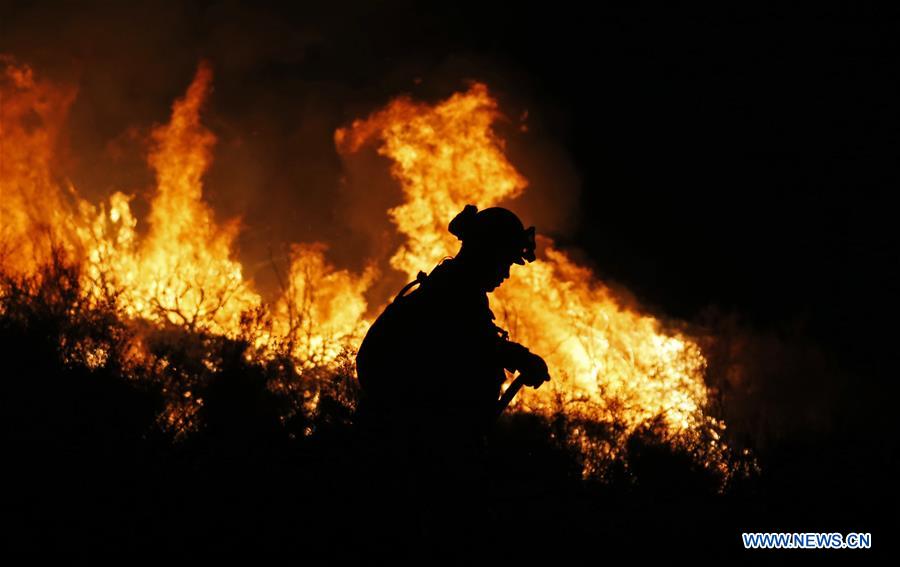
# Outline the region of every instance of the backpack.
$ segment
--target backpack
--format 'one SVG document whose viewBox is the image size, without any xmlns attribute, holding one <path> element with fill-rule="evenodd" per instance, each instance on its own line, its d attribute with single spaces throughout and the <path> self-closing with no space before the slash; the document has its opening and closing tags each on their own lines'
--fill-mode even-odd
<svg viewBox="0 0 900 567">
<path fill-rule="evenodd" d="M 358 349 L 356 361 L 358 379 L 363 392 L 371 398 L 380 399 L 393 398 L 407 390 L 410 385 L 403 383 L 404 372 L 398 369 L 399 362 L 404 360 L 404 352 L 408 352 L 411 341 L 416 338 L 416 330 L 420 325 L 418 319 L 421 315 L 418 305 L 420 296 L 418 292 L 428 277 L 424 272 L 419 272 L 416 279 L 404 286 L 392 301 L 372 324 Z"/>
</svg>

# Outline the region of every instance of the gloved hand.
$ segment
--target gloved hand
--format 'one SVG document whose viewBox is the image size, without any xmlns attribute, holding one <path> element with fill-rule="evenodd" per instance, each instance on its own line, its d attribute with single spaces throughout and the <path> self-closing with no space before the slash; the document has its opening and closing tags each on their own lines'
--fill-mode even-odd
<svg viewBox="0 0 900 567">
<path fill-rule="evenodd" d="M 534 388 L 538 388 L 542 384 L 550 380 L 549 370 L 545 361 L 539 356 L 533 353 L 529 352 L 518 369 L 520 372 L 525 384 Z"/>
<path fill-rule="evenodd" d="M 502 355 L 504 362 L 504 367 L 511 371 L 518 371 L 523 378 L 524 384 L 535 388 L 539 387 L 541 384 L 550 380 L 549 371 L 545 361 L 539 356 L 533 353 L 523 346 L 517 343 L 510 341 L 503 341 L 502 346 Z"/>
</svg>

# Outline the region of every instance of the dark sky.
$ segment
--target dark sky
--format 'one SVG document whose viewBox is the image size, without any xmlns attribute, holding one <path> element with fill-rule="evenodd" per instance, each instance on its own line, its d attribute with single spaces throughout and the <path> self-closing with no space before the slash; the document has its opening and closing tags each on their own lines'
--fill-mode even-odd
<svg viewBox="0 0 900 567">
<path fill-rule="evenodd" d="M 528 110 L 529 134 L 511 141 L 511 158 L 532 182 L 531 219 L 566 245 L 579 247 L 604 277 L 623 283 L 656 310 L 691 320 L 708 304 L 738 312 L 748 325 L 765 329 L 798 324 L 825 349 L 837 351 L 846 363 L 877 373 L 893 349 L 897 284 L 893 202 L 900 154 L 900 57 L 897 14 L 829 10 L 785 13 L 771 8 L 723 11 L 717 2 L 686 9 L 628 2 L 629 8 L 597 8 L 584 3 L 547 2 L 532 4 L 373 2 L 284 3 L 176 2 L 2 2 L 0 47 L 53 78 L 79 83 L 81 91 L 72 113 L 72 177 L 86 192 L 147 191 L 151 181 L 136 149 L 150 125 L 165 121 L 171 101 L 184 91 L 201 57 L 213 65 L 215 89 L 205 121 L 220 138 L 207 189 L 221 216 L 243 215 L 247 229 L 240 242 L 243 254 L 258 259 L 272 242 L 321 238 L 333 242 L 339 263 L 367 244 L 365 232 L 345 222 L 346 201 L 359 196 L 336 189 L 342 166 L 331 137 L 335 128 L 366 114 L 401 92 L 435 101 L 459 90 L 470 77 L 485 81 L 512 118 Z M 534 204 L 559 200 L 554 210 Z"/>
</svg>

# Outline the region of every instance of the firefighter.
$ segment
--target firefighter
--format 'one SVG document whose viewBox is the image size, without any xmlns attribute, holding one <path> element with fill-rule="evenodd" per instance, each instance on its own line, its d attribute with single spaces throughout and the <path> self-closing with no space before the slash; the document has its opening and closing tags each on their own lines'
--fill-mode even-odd
<svg viewBox="0 0 900 567">
<path fill-rule="evenodd" d="M 430 274 L 420 273 L 416 281 L 406 286 L 371 327 L 360 348 L 357 358 L 358 376 L 364 392 L 377 411 L 393 421 L 413 422 L 422 427 L 455 430 L 483 431 L 495 416 L 500 389 L 505 379 L 505 370 L 521 373 L 527 386 L 537 387 L 550 378 L 543 360 L 523 346 L 508 340 L 508 334 L 495 325 L 487 295 L 509 277 L 512 263 L 521 265 L 534 260 L 534 228 L 525 229 L 516 215 L 507 209 L 496 207 L 480 211 L 469 205 L 450 222 L 449 231 L 463 242 L 456 257 L 443 260 Z"/>
<path fill-rule="evenodd" d="M 480 210 L 469 204 L 449 223 L 449 231 L 463 242 L 457 256 L 443 260 L 428 274 L 420 273 L 416 281 L 405 287 L 372 325 L 361 346 L 357 358 L 357 369 L 363 395 L 361 411 L 380 433 L 382 454 L 414 501 L 425 507 L 431 523 L 438 519 L 436 531 L 443 534 L 460 528 L 454 513 L 478 500 L 479 484 L 483 480 L 485 437 L 498 412 L 498 400 L 506 370 L 519 373 L 526 385 L 536 388 L 550 379 L 544 359 L 508 339 L 508 334 L 494 323 L 487 296 L 509 277 L 512 264 L 522 265 L 535 259 L 534 226 L 526 229 L 516 215 L 507 209 L 497 207 Z"/>
</svg>

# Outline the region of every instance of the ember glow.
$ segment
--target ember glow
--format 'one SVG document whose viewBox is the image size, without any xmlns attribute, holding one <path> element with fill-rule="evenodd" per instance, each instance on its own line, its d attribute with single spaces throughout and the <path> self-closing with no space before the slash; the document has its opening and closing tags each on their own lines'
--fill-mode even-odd
<svg viewBox="0 0 900 567">
<path fill-rule="evenodd" d="M 210 93 L 212 70 L 202 63 L 185 95 L 174 103 L 169 122 L 153 128 L 147 162 L 157 178 L 144 230 L 130 207 L 131 196 L 117 192 L 98 205 L 79 197 L 78 190 L 55 176 L 54 157 L 75 90 L 41 81 L 31 69 L 6 56 L 2 62 L 0 247 L 3 274 L 33 277 L 56 249 L 81 268 L 85 301 L 113 301 L 123 319 L 248 341 L 247 360 L 262 362 L 286 350 L 293 359 L 297 375 L 334 367 L 354 350 L 380 305 L 369 305 L 366 294 L 382 269 L 398 269 L 410 278 L 456 252 L 459 243 L 445 230 L 449 221 L 468 202 L 485 208 L 517 197 L 529 184 L 506 157 L 503 141 L 492 128 L 501 113 L 487 86 L 477 83 L 433 106 L 398 97 L 381 110 L 334 133 L 337 150 L 345 156 L 373 150 L 388 158 L 405 202 L 386 212 L 404 241 L 383 267 L 373 259 L 361 274 L 340 269 L 326 261 L 326 243 L 296 244 L 291 249 L 289 270 L 280 274 L 281 297 L 266 303 L 235 258 L 234 242 L 239 230 L 237 220 L 219 225 L 204 198 L 202 179 L 212 160 L 216 137 L 201 121 L 203 105 Z M 513 409 L 549 417 L 561 415 L 570 423 L 567 441 L 585 455 L 585 475 L 599 474 L 622 454 L 625 442 L 635 430 L 655 424 L 670 444 L 693 453 L 698 462 L 729 476 L 728 446 L 719 441 L 725 423 L 708 415 L 708 393 L 703 378 L 707 361 L 696 341 L 682 332 L 667 330 L 658 319 L 631 306 L 547 238 L 540 238 L 537 262 L 515 269 L 511 278 L 492 297 L 492 308 L 512 337 L 546 358 L 555 380 L 539 389 L 521 393 Z M 185 421 L 201 402 L 186 389 L 165 419 L 172 423 Z M 103 350 L 82 358 L 91 366 L 106 363 Z M 275 386 L 290 391 L 290 383 Z"/>
</svg>

